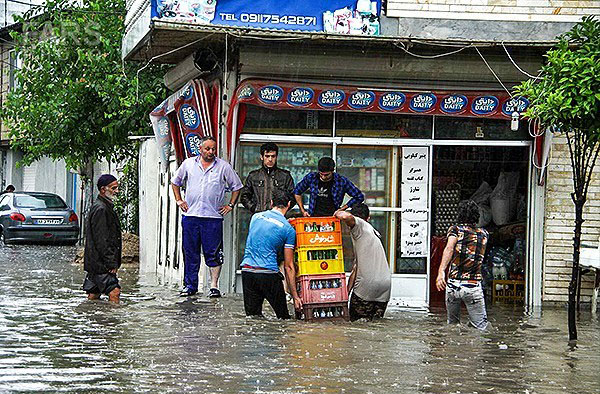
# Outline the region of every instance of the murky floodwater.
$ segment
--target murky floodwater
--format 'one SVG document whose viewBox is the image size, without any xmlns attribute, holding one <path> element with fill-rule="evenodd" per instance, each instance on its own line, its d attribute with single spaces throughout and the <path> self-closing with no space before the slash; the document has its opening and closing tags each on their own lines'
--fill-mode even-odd
<svg viewBox="0 0 600 394">
<path fill-rule="evenodd" d="M 139 278 L 136 270 L 126 268 L 120 274 L 124 295 L 122 304 L 117 306 L 101 301 L 88 301 L 80 289 L 84 274 L 81 267 L 70 263 L 75 248 L 39 246 L 0 246 L 0 392 L 46 392 L 67 391 L 80 393 L 119 392 L 354 392 L 514 393 L 600 392 L 600 321 L 588 312 L 582 314 L 578 325 L 580 339 L 576 348 L 568 347 L 565 309 L 547 310 L 528 316 L 511 307 L 494 306 L 488 309 L 494 329 L 482 335 L 468 327 L 450 327 L 445 324 L 444 315 L 397 311 L 378 323 L 311 323 L 275 320 L 271 313 L 267 319 L 245 319 L 241 297 L 229 295 L 216 302 L 200 297 L 190 300 L 179 299 L 174 289 L 157 285 L 154 277 Z"/>
</svg>

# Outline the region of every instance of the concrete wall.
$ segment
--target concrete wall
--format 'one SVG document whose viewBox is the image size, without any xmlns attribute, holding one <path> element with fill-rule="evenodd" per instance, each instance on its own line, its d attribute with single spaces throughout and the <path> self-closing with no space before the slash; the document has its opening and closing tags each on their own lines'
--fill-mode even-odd
<svg viewBox="0 0 600 394">
<path fill-rule="evenodd" d="M 543 301 L 558 301 L 563 302 L 568 300 L 568 287 L 571 276 L 573 253 L 573 245 L 575 210 L 570 194 L 573 190 L 572 173 L 569 152 L 565 137 L 554 138 L 552 149 L 552 156 L 548 170 L 546 194 L 543 289 Z M 584 211 L 582 242 L 588 244 L 597 246 L 600 235 L 600 175 L 599 162 L 595 171 L 593 180 L 588 192 L 588 198 Z M 582 301 L 589 301 L 592 293 L 594 274 L 588 274 L 582 277 Z"/>
</svg>

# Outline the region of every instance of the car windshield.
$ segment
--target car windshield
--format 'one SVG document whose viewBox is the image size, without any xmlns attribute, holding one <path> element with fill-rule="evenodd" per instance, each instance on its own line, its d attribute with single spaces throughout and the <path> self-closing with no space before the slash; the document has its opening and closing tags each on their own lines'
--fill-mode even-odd
<svg viewBox="0 0 600 394">
<path fill-rule="evenodd" d="M 59 197 L 54 195 L 16 195 L 15 198 L 15 203 L 16 207 L 21 208 L 41 209 L 60 208 L 66 208 L 66 205 L 63 200 Z"/>
</svg>

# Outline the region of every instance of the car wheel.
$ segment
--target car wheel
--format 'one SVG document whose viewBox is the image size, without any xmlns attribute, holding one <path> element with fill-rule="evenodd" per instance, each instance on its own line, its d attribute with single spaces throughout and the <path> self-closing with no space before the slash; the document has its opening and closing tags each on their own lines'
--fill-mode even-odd
<svg viewBox="0 0 600 394">
<path fill-rule="evenodd" d="M 9 245 L 12 243 L 6 239 L 3 231 L 0 231 L 0 242 L 4 244 L 5 245 Z"/>
</svg>

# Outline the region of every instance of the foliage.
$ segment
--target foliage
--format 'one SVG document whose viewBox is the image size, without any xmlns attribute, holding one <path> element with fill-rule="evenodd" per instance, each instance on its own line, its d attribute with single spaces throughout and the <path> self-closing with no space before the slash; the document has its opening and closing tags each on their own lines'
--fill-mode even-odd
<svg viewBox="0 0 600 394">
<path fill-rule="evenodd" d="M 128 161 L 122 171 L 123 175 L 119 178 L 119 193 L 116 197 L 114 207 L 120 220 L 123 231 L 135 234 L 139 234 L 139 219 L 138 215 L 139 201 L 138 172 L 138 158 L 136 157 Z"/>
<path fill-rule="evenodd" d="M 124 32 L 125 0 L 50 0 L 43 6 L 31 9 L 21 18 L 22 32 L 12 32 L 16 48 L 22 60 L 22 67 L 16 74 L 18 85 L 8 96 L 2 115 L 9 125 L 12 146 L 24 152 L 23 164 L 28 164 L 44 156 L 65 160 L 69 168 L 84 170 L 94 161 L 105 158 L 110 161 L 119 161 L 132 157 L 135 147 L 128 139 L 129 135 L 146 134 L 150 132 L 147 113 L 167 94 L 160 78 L 164 72 L 161 67 L 149 67 L 136 78 L 136 72 L 142 65 L 122 62 L 120 47 Z"/>
<path fill-rule="evenodd" d="M 572 168 L 573 188 L 572 197 L 575 207 L 575 219 L 572 274 L 569 286 L 569 340 L 577 340 L 577 334 L 575 320 L 575 302 L 579 284 L 579 258 L 583 220 L 583 209 L 587 199 L 587 193 L 600 149 L 600 21 L 593 16 L 587 16 L 574 26 L 570 31 L 559 37 L 558 45 L 546 54 L 546 62 L 542 68 L 541 77 L 526 81 L 516 88 L 517 93 L 531 99 L 531 105 L 525 115 L 539 122 L 542 128 L 555 128 L 566 135 Z"/>
</svg>

